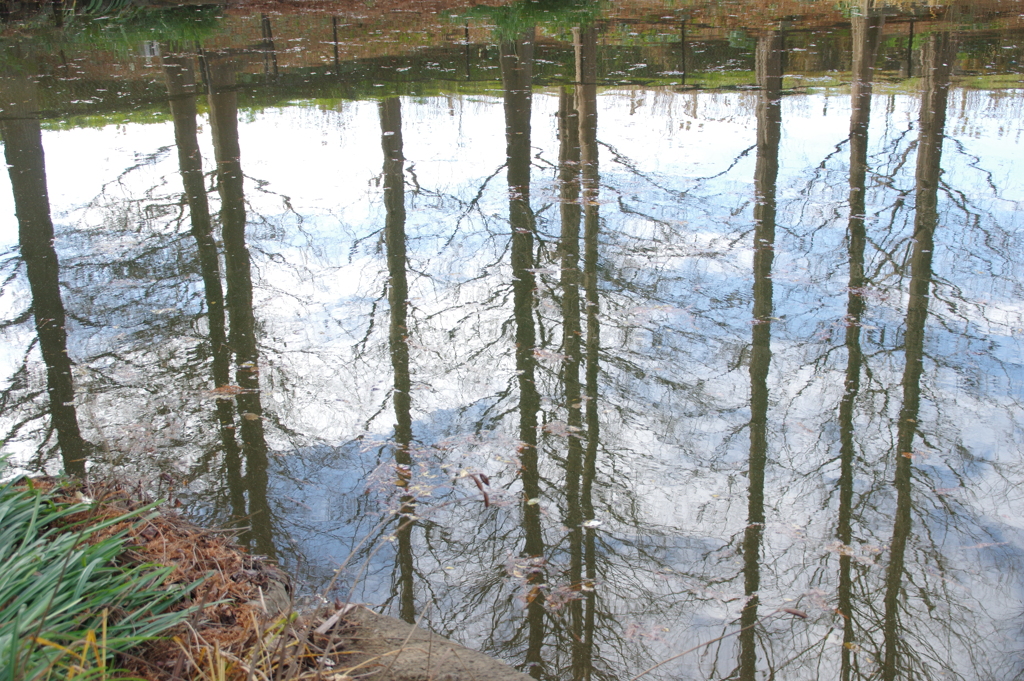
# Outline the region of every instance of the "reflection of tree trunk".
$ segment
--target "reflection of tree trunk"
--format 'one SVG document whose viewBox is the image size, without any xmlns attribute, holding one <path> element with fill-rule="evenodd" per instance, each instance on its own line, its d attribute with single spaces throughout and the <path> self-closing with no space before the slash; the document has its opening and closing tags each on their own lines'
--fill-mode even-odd
<svg viewBox="0 0 1024 681">
<path fill-rule="evenodd" d="M 26 74 L 4 75 L 0 79 L 0 134 L 2 134 L 19 227 L 19 243 L 29 282 L 35 326 L 42 356 L 47 372 L 47 386 L 52 424 L 56 431 L 65 473 L 80 477 L 85 477 L 86 444 L 81 435 L 74 403 L 74 388 L 70 359 L 68 355 L 64 308 L 59 287 L 59 264 L 54 245 L 54 230 L 50 214 L 35 82 Z"/>
<path fill-rule="evenodd" d="M 580 492 L 583 521 L 595 519 L 592 497 L 600 432 L 598 413 L 600 328 L 599 324 L 598 269 L 598 239 L 600 230 L 598 145 L 597 141 L 596 28 L 590 27 L 585 29 L 574 29 L 574 45 L 576 57 L 576 101 L 579 120 L 579 132 L 584 231 L 584 262 L 583 279 L 587 322 L 585 386 L 586 402 L 586 448 Z M 577 670 L 586 679 L 591 675 L 596 619 L 596 529 L 588 526 L 585 530 L 584 555 L 586 579 L 584 623 L 579 657 L 582 668 Z"/>
<path fill-rule="evenodd" d="M 598 396 L 598 355 L 601 345 L 601 330 L 597 315 L 600 310 L 597 288 L 598 237 L 601 229 L 600 196 L 600 174 L 598 164 L 597 135 L 597 28 L 592 27 L 585 29 L 572 29 L 572 40 L 575 53 L 575 75 L 577 79 L 577 108 L 580 118 L 580 158 L 583 194 L 584 232 L 583 278 L 587 304 L 587 370 L 586 374 L 587 428 L 587 450 L 584 460 L 580 499 L 584 521 L 594 520 L 594 479 L 597 468 L 597 447 L 601 432 L 597 414 Z M 584 632 L 581 653 L 584 678 L 589 678 L 592 672 L 597 595 L 593 588 L 597 581 L 597 537 L 595 527 L 587 527 L 584 545 L 584 560 L 587 572 L 585 597 Z"/>
<path fill-rule="evenodd" d="M 931 283 L 934 231 L 938 221 L 937 200 L 944 126 L 952 59 L 952 44 L 948 34 L 937 33 L 929 36 L 923 50 L 924 90 L 921 103 L 916 180 L 916 208 L 905 336 L 905 369 L 902 381 L 903 399 L 897 429 L 896 470 L 894 480 L 897 496 L 893 534 L 890 546 L 890 558 L 886 573 L 885 612 L 883 631 L 885 647 L 881 677 L 887 681 L 896 678 L 901 639 L 899 615 L 906 547 L 911 529 L 911 497 L 912 453 L 920 400 L 920 382 L 923 369 L 923 347 Z"/>
<path fill-rule="evenodd" d="M 773 309 L 773 289 L 771 277 L 774 249 L 778 153 L 781 131 L 782 35 L 775 31 L 759 39 L 756 51 L 756 65 L 759 90 L 757 108 L 757 156 L 755 174 L 753 289 L 753 318 L 750 366 L 751 402 L 748 508 L 747 524 L 743 541 L 745 605 L 741 613 L 740 654 L 740 679 L 749 680 L 756 678 L 756 634 L 754 626 L 758 618 L 760 575 L 759 557 L 764 521 L 764 479 L 767 456 L 767 426 L 768 392 L 767 379 L 771 358 L 771 321 Z"/>
<path fill-rule="evenodd" d="M 238 137 L 237 108 L 237 94 L 234 87 L 236 65 L 224 58 L 209 57 L 211 88 L 209 99 L 211 124 L 217 165 L 218 190 L 221 200 L 221 218 L 227 280 L 227 303 L 230 320 L 230 344 L 235 354 L 237 366 L 236 377 L 241 387 L 258 389 L 257 349 L 255 337 L 255 321 L 252 303 L 251 265 L 245 241 L 246 214 Z"/>
<path fill-rule="evenodd" d="M 404 189 L 404 164 L 400 100 L 395 97 L 380 102 L 379 109 L 384 159 L 383 172 L 386 215 L 385 236 L 390 285 L 389 290 L 390 324 L 389 343 L 394 375 L 393 400 L 396 418 L 395 433 L 395 458 L 398 472 L 397 485 L 407 489 L 411 478 L 412 460 L 410 450 L 412 438 L 411 405 L 411 377 L 410 373 L 407 319 L 408 291 L 406 268 L 406 251 Z M 414 510 L 413 497 L 407 494 L 401 497 L 401 511 L 399 516 L 397 561 L 401 619 L 415 624 L 413 582 L 413 560 L 411 540 Z"/>
<path fill-rule="evenodd" d="M 860 340 L 861 319 L 865 308 L 863 295 L 864 271 L 867 149 L 873 74 L 883 19 L 878 16 L 857 16 L 852 18 L 853 48 L 853 80 L 851 89 L 850 198 L 848 229 L 849 275 L 845 341 L 848 356 L 843 396 L 839 408 L 840 440 L 839 516 L 837 538 L 845 547 L 852 544 L 852 518 L 855 445 L 853 428 L 855 403 L 859 392 L 862 355 Z M 852 671 L 852 648 L 855 636 L 852 601 L 852 556 L 843 550 L 839 559 L 838 605 L 843 617 L 843 646 L 841 650 L 841 680 L 849 681 Z"/>
<path fill-rule="evenodd" d="M 225 330 L 224 296 L 222 290 L 219 257 L 210 216 L 197 132 L 196 86 L 190 57 L 168 53 L 168 48 L 164 45 L 162 57 L 175 132 L 175 140 L 178 151 L 179 167 L 186 199 L 190 210 L 191 232 L 196 242 L 208 313 L 213 362 L 213 378 L 216 388 L 230 383 L 229 373 L 230 359 Z"/>
<path fill-rule="evenodd" d="M 191 58 L 180 54 L 173 54 L 165 44 L 161 50 L 178 152 L 179 168 L 190 213 L 191 232 L 196 244 L 206 303 L 212 359 L 212 375 L 215 388 L 220 388 L 230 383 L 230 353 L 225 332 L 224 294 L 222 289 L 219 256 L 211 221 L 197 133 L 196 87 Z M 241 480 L 240 452 L 235 436 L 235 425 L 232 400 L 222 397 L 216 400 L 217 415 L 224 449 L 232 513 L 239 518 L 245 516 L 245 503 Z"/>
<path fill-rule="evenodd" d="M 250 259 L 245 240 L 246 213 L 238 137 L 237 96 L 234 87 L 236 65 L 227 59 L 207 55 L 210 75 L 210 116 L 217 166 L 218 189 L 221 199 L 221 220 L 227 282 L 227 305 L 230 324 L 229 342 L 235 354 L 236 367 L 235 378 L 242 391 L 236 398 L 240 417 L 240 430 L 246 466 L 245 485 L 248 492 L 250 529 L 242 535 L 260 554 L 273 558 L 276 553 L 272 539 L 271 516 L 267 495 L 268 485 L 268 451 L 263 428 L 263 414 L 259 390 L 258 350 L 256 342 Z"/>
<path fill-rule="evenodd" d="M 575 591 L 583 588 L 584 527 L 580 493 L 583 460 L 583 416 L 580 371 L 582 363 L 581 340 L 580 272 L 579 268 L 580 248 L 580 155 L 578 114 L 574 105 L 574 92 L 569 86 L 563 86 L 560 91 L 559 108 L 559 172 L 561 233 L 560 237 L 563 335 L 563 352 L 566 357 L 562 373 L 569 431 L 567 442 L 566 471 L 566 504 L 565 525 L 569 531 L 569 583 Z M 589 678 L 589 662 L 584 650 L 588 636 L 584 628 L 583 600 L 573 599 L 567 606 L 568 621 L 572 642 L 572 672 L 574 680 Z"/>
<path fill-rule="evenodd" d="M 507 177 L 509 196 L 509 217 L 512 230 L 511 243 L 517 373 L 520 397 L 519 456 L 523 488 L 522 517 L 525 537 L 524 556 L 532 562 L 527 583 L 532 585 L 527 597 L 528 643 L 525 662 L 531 675 L 538 678 L 543 674 L 541 650 L 544 638 L 544 598 L 540 587 L 545 582 L 542 567 L 544 548 L 539 505 L 540 487 L 537 446 L 537 424 L 540 399 L 535 383 L 535 331 L 533 320 L 535 285 L 533 254 L 534 217 L 530 205 L 530 119 L 532 107 L 532 65 L 534 49 L 534 30 L 530 29 L 514 42 L 506 41 L 500 45 L 500 63 L 503 86 L 506 127 Z"/>
</svg>

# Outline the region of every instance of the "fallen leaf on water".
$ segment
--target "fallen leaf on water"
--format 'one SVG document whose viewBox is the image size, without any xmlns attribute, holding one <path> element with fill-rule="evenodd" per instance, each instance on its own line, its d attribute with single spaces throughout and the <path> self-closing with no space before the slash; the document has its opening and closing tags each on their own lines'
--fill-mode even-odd
<svg viewBox="0 0 1024 681">
<path fill-rule="evenodd" d="M 219 386 L 207 392 L 207 394 L 214 396 L 234 396 L 242 393 L 245 391 L 241 386 L 229 384 L 227 385 Z"/>
<path fill-rule="evenodd" d="M 834 541 L 824 547 L 826 551 L 828 551 L 844 556 L 852 556 L 856 554 L 856 548 L 843 544 L 838 541 Z"/>
<path fill-rule="evenodd" d="M 556 420 L 545 424 L 542 429 L 546 432 L 558 436 L 567 437 L 582 430 L 578 427 L 572 426 L 565 422 Z"/>
<path fill-rule="evenodd" d="M 990 547 L 1006 545 L 1009 542 L 988 542 L 986 543 L 980 543 L 975 545 L 962 547 L 961 546 L 962 550 L 979 549 L 990 548 Z"/>
<path fill-rule="evenodd" d="M 543 359 L 549 359 L 561 361 L 566 361 L 569 356 L 542 348 L 534 348 L 533 353 L 536 358 Z"/>
</svg>

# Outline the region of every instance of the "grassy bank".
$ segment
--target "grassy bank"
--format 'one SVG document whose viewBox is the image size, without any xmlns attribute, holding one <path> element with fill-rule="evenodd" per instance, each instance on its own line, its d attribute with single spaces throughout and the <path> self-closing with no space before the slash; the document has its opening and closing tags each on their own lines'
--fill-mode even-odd
<svg viewBox="0 0 1024 681">
<path fill-rule="evenodd" d="M 109 677 L 118 659 L 140 643 L 154 639 L 184 621 L 190 611 L 181 605 L 197 583 L 168 583 L 174 568 L 129 558 L 128 534 L 152 516 L 153 506 L 140 505 L 128 508 L 93 503 L 84 495 L 84 487 L 73 489 L 56 485 L 52 481 L 23 479 L 0 486 L 0 621 L 0 678 L 4 681 Z"/>
<path fill-rule="evenodd" d="M 140 499 L 138 494 L 116 485 L 99 485 L 49 478 L 20 478 L 0 485 L 0 681 L 141 679 L 145 681 L 322 678 L 324 669 L 339 666 L 337 646 L 330 637 L 313 631 L 330 613 L 298 617 L 291 610 L 286 577 L 275 568 L 243 552 L 229 535 L 197 527 Z"/>
<path fill-rule="evenodd" d="M 287 576 L 258 557 L 245 553 L 227 533 L 201 528 L 143 498 L 137 489 L 70 479 L 20 477 L 0 485 L 0 681 L 106 681 L 134 679 L 140 681 L 349 681 L 369 674 L 377 681 L 408 681 L 440 675 L 450 679 L 509 681 L 529 678 L 499 662 L 405 623 L 344 602 L 322 603 L 302 611 L 294 609 Z"/>
</svg>

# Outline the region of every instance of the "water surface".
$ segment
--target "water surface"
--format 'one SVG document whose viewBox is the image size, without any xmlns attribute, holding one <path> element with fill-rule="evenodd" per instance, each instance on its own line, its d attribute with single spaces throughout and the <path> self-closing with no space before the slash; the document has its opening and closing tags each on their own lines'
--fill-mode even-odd
<svg viewBox="0 0 1024 681">
<path fill-rule="evenodd" d="M 202 523 L 238 526 L 249 550 L 278 560 L 312 593 L 328 592 L 425 625 L 544 679 L 628 679 L 694 646 L 644 679 L 1021 679 L 1024 468 L 1021 461 L 1024 311 L 1021 55 L 1024 45 L 1019 4 L 829 10 L 797 3 L 773 13 L 742 5 L 679 8 L 653 2 L 616 8 L 530 3 L 491 8 L 250 13 L 213 7 L 131 11 L 106 19 L 67 15 L 60 26 L 6 24 L 0 85 L 0 127 L 9 174 L 0 190 L 3 451 L 28 469 L 142 478 Z"/>
</svg>

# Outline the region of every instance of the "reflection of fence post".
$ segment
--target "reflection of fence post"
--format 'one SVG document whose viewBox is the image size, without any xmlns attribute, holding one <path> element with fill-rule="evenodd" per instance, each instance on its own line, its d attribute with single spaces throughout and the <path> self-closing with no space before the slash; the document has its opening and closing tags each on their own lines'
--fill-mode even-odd
<svg viewBox="0 0 1024 681">
<path fill-rule="evenodd" d="M 261 47 L 263 52 L 264 62 L 264 71 L 265 77 L 269 80 L 278 78 L 278 66 L 276 54 L 276 50 L 273 38 L 271 23 L 269 18 L 265 13 L 261 15 L 261 32 L 262 40 Z"/>
<path fill-rule="evenodd" d="M 686 39 L 687 35 L 686 30 L 686 21 L 684 18 L 680 23 L 680 36 L 681 40 L 680 45 L 680 64 L 681 80 L 680 85 L 685 85 L 687 76 L 687 64 L 686 55 L 687 57 Z"/>
<path fill-rule="evenodd" d="M 466 78 L 467 82 L 471 80 L 471 52 L 470 29 L 468 20 L 466 20 L 464 28 L 464 52 L 465 58 Z"/>
<path fill-rule="evenodd" d="M 907 44 L 905 56 L 905 60 L 903 66 L 903 76 L 906 78 L 913 78 L 913 59 L 915 19 L 910 17 L 908 24 L 908 31 Z"/>
<path fill-rule="evenodd" d="M 335 77 L 340 76 L 340 56 L 339 49 L 338 26 L 338 16 L 332 16 L 332 35 L 333 55 L 335 70 Z"/>
</svg>

